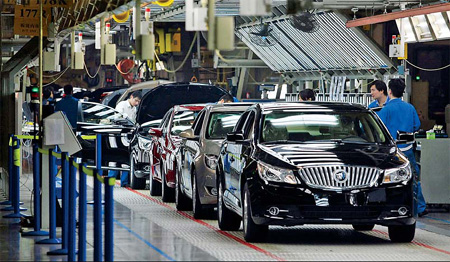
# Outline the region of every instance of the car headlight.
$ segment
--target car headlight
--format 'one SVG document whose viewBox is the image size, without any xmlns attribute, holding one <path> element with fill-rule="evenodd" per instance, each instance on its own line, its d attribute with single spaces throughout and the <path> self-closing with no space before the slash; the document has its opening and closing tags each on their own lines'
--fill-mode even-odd
<svg viewBox="0 0 450 262">
<path fill-rule="evenodd" d="M 386 169 L 384 172 L 384 176 L 383 183 L 392 183 L 405 182 L 409 181 L 412 177 L 412 174 L 411 169 L 409 163 L 408 165 L 398 168 L 390 169 Z"/>
<path fill-rule="evenodd" d="M 215 170 L 217 166 L 217 156 L 213 155 L 205 155 L 205 163 L 207 167 L 213 170 Z"/>
<path fill-rule="evenodd" d="M 279 168 L 266 164 L 259 162 L 258 165 L 258 169 L 259 175 L 264 181 L 281 182 L 291 184 L 299 184 L 300 182 L 296 177 L 293 172 L 293 170 Z"/>
</svg>

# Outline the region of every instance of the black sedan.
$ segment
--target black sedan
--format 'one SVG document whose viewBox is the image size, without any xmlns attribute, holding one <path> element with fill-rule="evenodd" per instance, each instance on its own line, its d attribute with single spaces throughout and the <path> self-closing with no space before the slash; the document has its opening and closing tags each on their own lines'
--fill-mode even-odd
<svg viewBox="0 0 450 262">
<path fill-rule="evenodd" d="M 390 239 L 394 242 L 410 242 L 414 238 L 416 221 L 413 215 L 413 180 L 409 162 L 397 147 L 394 141 L 376 114 L 360 106 L 341 103 L 307 102 L 306 103 L 258 104 L 251 107 L 240 117 L 232 133 L 228 134 L 222 146 L 216 171 L 218 187 L 218 223 L 221 230 L 238 230 L 243 219 L 244 239 L 250 242 L 262 241 L 266 236 L 270 225 L 290 226 L 308 224 L 352 224 L 355 230 L 371 230 L 375 224 L 388 226 Z"/>
</svg>

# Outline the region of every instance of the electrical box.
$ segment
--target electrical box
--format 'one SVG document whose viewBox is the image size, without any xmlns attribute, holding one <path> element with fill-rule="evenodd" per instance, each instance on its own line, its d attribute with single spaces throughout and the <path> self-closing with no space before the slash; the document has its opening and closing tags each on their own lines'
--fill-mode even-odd
<svg viewBox="0 0 450 262">
<path fill-rule="evenodd" d="M 154 60 L 155 40 L 155 36 L 154 34 L 150 34 L 148 35 L 141 35 L 140 37 L 141 47 L 140 51 L 141 50 L 140 60 Z"/>
<path fill-rule="evenodd" d="M 43 55 L 43 71 L 56 71 L 56 65 L 55 56 L 55 52 L 44 52 Z"/>
<path fill-rule="evenodd" d="M 207 7 L 195 7 L 194 5 L 194 1 L 192 0 L 186 0 L 185 3 L 186 16 L 185 21 L 185 30 L 188 31 L 207 31 L 208 29 L 207 25 L 208 9 Z"/>
<path fill-rule="evenodd" d="M 235 30 L 234 32 L 235 26 L 235 22 L 234 17 L 230 16 L 227 16 L 223 17 L 216 17 L 216 49 L 224 51 L 230 51 L 235 49 Z"/>
<path fill-rule="evenodd" d="M 153 22 L 149 21 L 142 21 L 141 24 L 141 35 L 144 35 L 153 34 Z"/>
<path fill-rule="evenodd" d="M 240 15 L 243 16 L 266 16 L 271 15 L 272 11 L 272 0 L 240 0 Z"/>
<path fill-rule="evenodd" d="M 404 46 L 400 44 L 391 44 L 389 47 L 389 57 L 404 57 Z"/>
<path fill-rule="evenodd" d="M 103 57 L 104 56 L 102 63 L 104 65 L 115 65 L 116 61 L 116 45 L 114 44 L 105 44 L 104 47 Z"/>
<path fill-rule="evenodd" d="M 181 33 L 175 33 L 172 35 L 172 39 L 171 46 L 172 52 L 181 52 Z"/>
<path fill-rule="evenodd" d="M 200 67 L 199 64 L 199 60 L 194 58 L 194 59 L 191 60 L 191 67 L 194 68 L 199 68 Z"/>
<path fill-rule="evenodd" d="M 73 69 L 84 69 L 84 53 L 82 52 L 74 52 L 74 61 L 73 65 L 74 65 Z"/>
</svg>

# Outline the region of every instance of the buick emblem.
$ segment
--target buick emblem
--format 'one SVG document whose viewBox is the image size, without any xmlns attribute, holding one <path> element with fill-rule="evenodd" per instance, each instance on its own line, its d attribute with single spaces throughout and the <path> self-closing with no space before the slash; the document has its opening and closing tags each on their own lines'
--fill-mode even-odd
<svg viewBox="0 0 450 262">
<path fill-rule="evenodd" d="M 346 172 L 343 170 L 337 170 L 333 173 L 333 177 L 336 182 L 340 183 L 344 183 L 348 180 L 348 176 Z"/>
</svg>

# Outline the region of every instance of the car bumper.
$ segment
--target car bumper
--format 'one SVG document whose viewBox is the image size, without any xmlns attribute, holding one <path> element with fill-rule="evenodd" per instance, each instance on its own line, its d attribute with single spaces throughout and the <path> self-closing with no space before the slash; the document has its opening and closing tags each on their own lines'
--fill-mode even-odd
<svg viewBox="0 0 450 262">
<path fill-rule="evenodd" d="M 207 167 L 203 164 L 199 166 L 198 165 L 196 174 L 197 176 L 196 180 L 198 184 L 199 195 L 200 201 L 202 205 L 213 205 L 217 204 L 216 171 Z"/>
<path fill-rule="evenodd" d="M 293 225 L 312 224 L 368 224 L 391 225 L 412 225 L 415 221 L 413 214 L 413 193 L 411 184 L 399 187 L 382 187 L 362 189 L 357 192 L 334 192 L 295 187 L 285 188 L 278 186 L 264 185 L 261 183 L 250 190 L 251 199 L 252 217 L 256 224 L 265 225 L 285 225 L 289 226 Z"/>
</svg>

